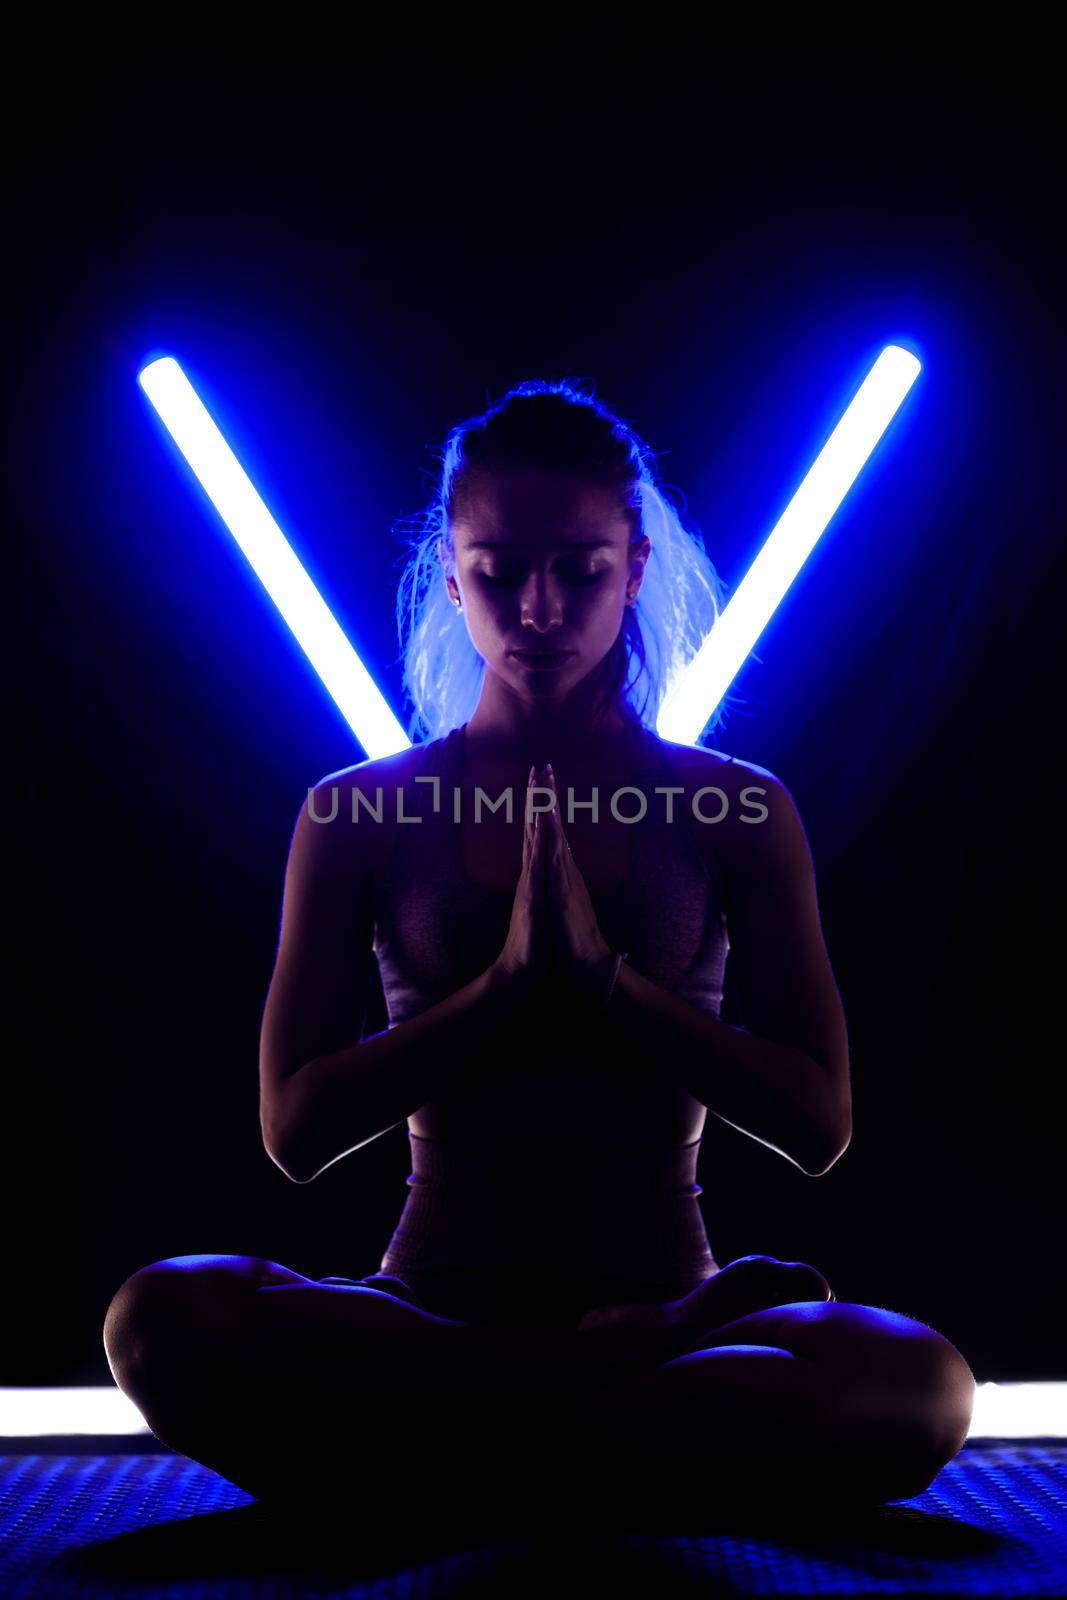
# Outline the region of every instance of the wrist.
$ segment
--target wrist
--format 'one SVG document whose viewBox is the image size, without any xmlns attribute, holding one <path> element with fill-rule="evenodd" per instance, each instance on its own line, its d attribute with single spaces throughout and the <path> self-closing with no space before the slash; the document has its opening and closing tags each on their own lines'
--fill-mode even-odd
<svg viewBox="0 0 1067 1600">
<path fill-rule="evenodd" d="M 536 977 L 530 968 L 511 965 L 501 958 L 497 958 L 486 971 L 487 989 L 491 995 L 518 998 L 527 996 L 536 984 Z"/>
<path fill-rule="evenodd" d="M 580 992 L 593 1013 L 598 1014 L 606 1010 L 614 993 L 622 963 L 626 958 L 626 953 L 608 950 L 588 967 L 583 970 L 579 983 Z"/>
</svg>

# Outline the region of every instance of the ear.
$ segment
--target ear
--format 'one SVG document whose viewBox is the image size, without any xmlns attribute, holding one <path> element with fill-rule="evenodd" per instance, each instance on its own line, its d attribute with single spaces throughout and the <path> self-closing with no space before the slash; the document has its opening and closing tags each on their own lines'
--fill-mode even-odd
<svg viewBox="0 0 1067 1600">
<path fill-rule="evenodd" d="M 439 559 L 445 574 L 446 587 L 453 602 L 458 598 L 458 592 L 453 578 L 449 576 L 449 565 L 447 551 L 443 539 L 439 538 L 437 544 Z"/>
<path fill-rule="evenodd" d="M 643 580 L 644 570 L 652 549 L 651 542 L 647 535 L 642 535 L 634 544 L 631 550 L 628 580 L 628 587 L 637 593 Z"/>
</svg>

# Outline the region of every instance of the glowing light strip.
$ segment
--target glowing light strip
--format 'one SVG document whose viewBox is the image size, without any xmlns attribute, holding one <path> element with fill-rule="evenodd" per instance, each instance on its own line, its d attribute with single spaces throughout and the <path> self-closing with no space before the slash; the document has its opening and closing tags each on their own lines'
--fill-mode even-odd
<svg viewBox="0 0 1067 1600">
<path fill-rule="evenodd" d="M 77 1388 L 0 1388 L 0 1448 L 3 1438 L 57 1435 L 146 1435 L 150 1432 L 140 1412 L 116 1386 Z M 979 1383 L 968 1438 L 1067 1438 L 1067 1382 Z"/>
<path fill-rule="evenodd" d="M 0 1437 L 25 1437 L 55 1434 L 122 1435 L 150 1434 L 148 1425 L 131 1400 L 116 1385 L 91 1387 L 18 1388 L 0 1388 Z"/>
<path fill-rule="evenodd" d="M 1067 1438 L 1067 1382 L 1016 1382 L 1006 1383 L 986 1382 L 977 1386 L 974 1410 L 968 1438 L 993 1437 L 1046 1437 Z"/>
<path fill-rule="evenodd" d="M 701 647 L 666 697 L 656 720 L 659 736 L 680 743 L 695 743 L 885 431 L 922 368 L 916 357 L 902 347 L 889 345 L 881 353 Z"/>
<path fill-rule="evenodd" d="M 259 578 L 364 750 L 372 760 L 411 747 L 407 736 L 177 361 L 165 356 L 144 366 L 137 381 Z"/>
<path fill-rule="evenodd" d="M 676 742 L 695 743 L 905 398 L 922 367 L 914 354 L 893 344 L 882 351 L 704 643 L 667 696 L 656 721 L 659 735 Z M 168 356 L 147 364 L 138 381 L 369 757 L 376 758 L 409 748 L 410 742 L 369 673 L 337 623 L 177 361 Z"/>
</svg>

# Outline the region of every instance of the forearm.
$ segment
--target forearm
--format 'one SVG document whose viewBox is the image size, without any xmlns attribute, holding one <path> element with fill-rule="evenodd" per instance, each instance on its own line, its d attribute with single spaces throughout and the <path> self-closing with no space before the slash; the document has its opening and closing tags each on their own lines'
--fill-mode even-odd
<svg viewBox="0 0 1067 1600">
<path fill-rule="evenodd" d="M 523 986 L 494 964 L 465 986 L 412 1019 L 344 1049 L 314 1058 L 296 1071 L 283 1085 L 283 1100 L 275 1119 L 280 1128 L 285 1170 L 299 1182 L 309 1181 L 336 1159 L 364 1145 L 401 1122 L 461 1077 L 475 1053 L 489 1043 L 503 1024 L 514 1020 L 525 1003 Z"/>
<path fill-rule="evenodd" d="M 835 1095 L 827 1068 L 797 1047 L 775 1041 L 726 1023 L 644 977 L 623 961 L 606 1014 L 624 1037 L 642 1046 L 658 1072 L 666 1072 L 715 1115 L 782 1154 L 809 1173 L 821 1171 L 840 1153 L 841 1135 Z"/>
</svg>

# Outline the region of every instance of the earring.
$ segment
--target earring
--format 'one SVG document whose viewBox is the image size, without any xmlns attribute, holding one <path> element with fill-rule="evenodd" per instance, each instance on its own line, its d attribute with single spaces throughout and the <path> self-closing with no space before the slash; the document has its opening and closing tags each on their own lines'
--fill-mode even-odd
<svg viewBox="0 0 1067 1600">
<path fill-rule="evenodd" d="M 629 592 L 627 598 L 627 602 L 632 608 L 636 603 L 637 597 L 635 593 Z"/>
</svg>

